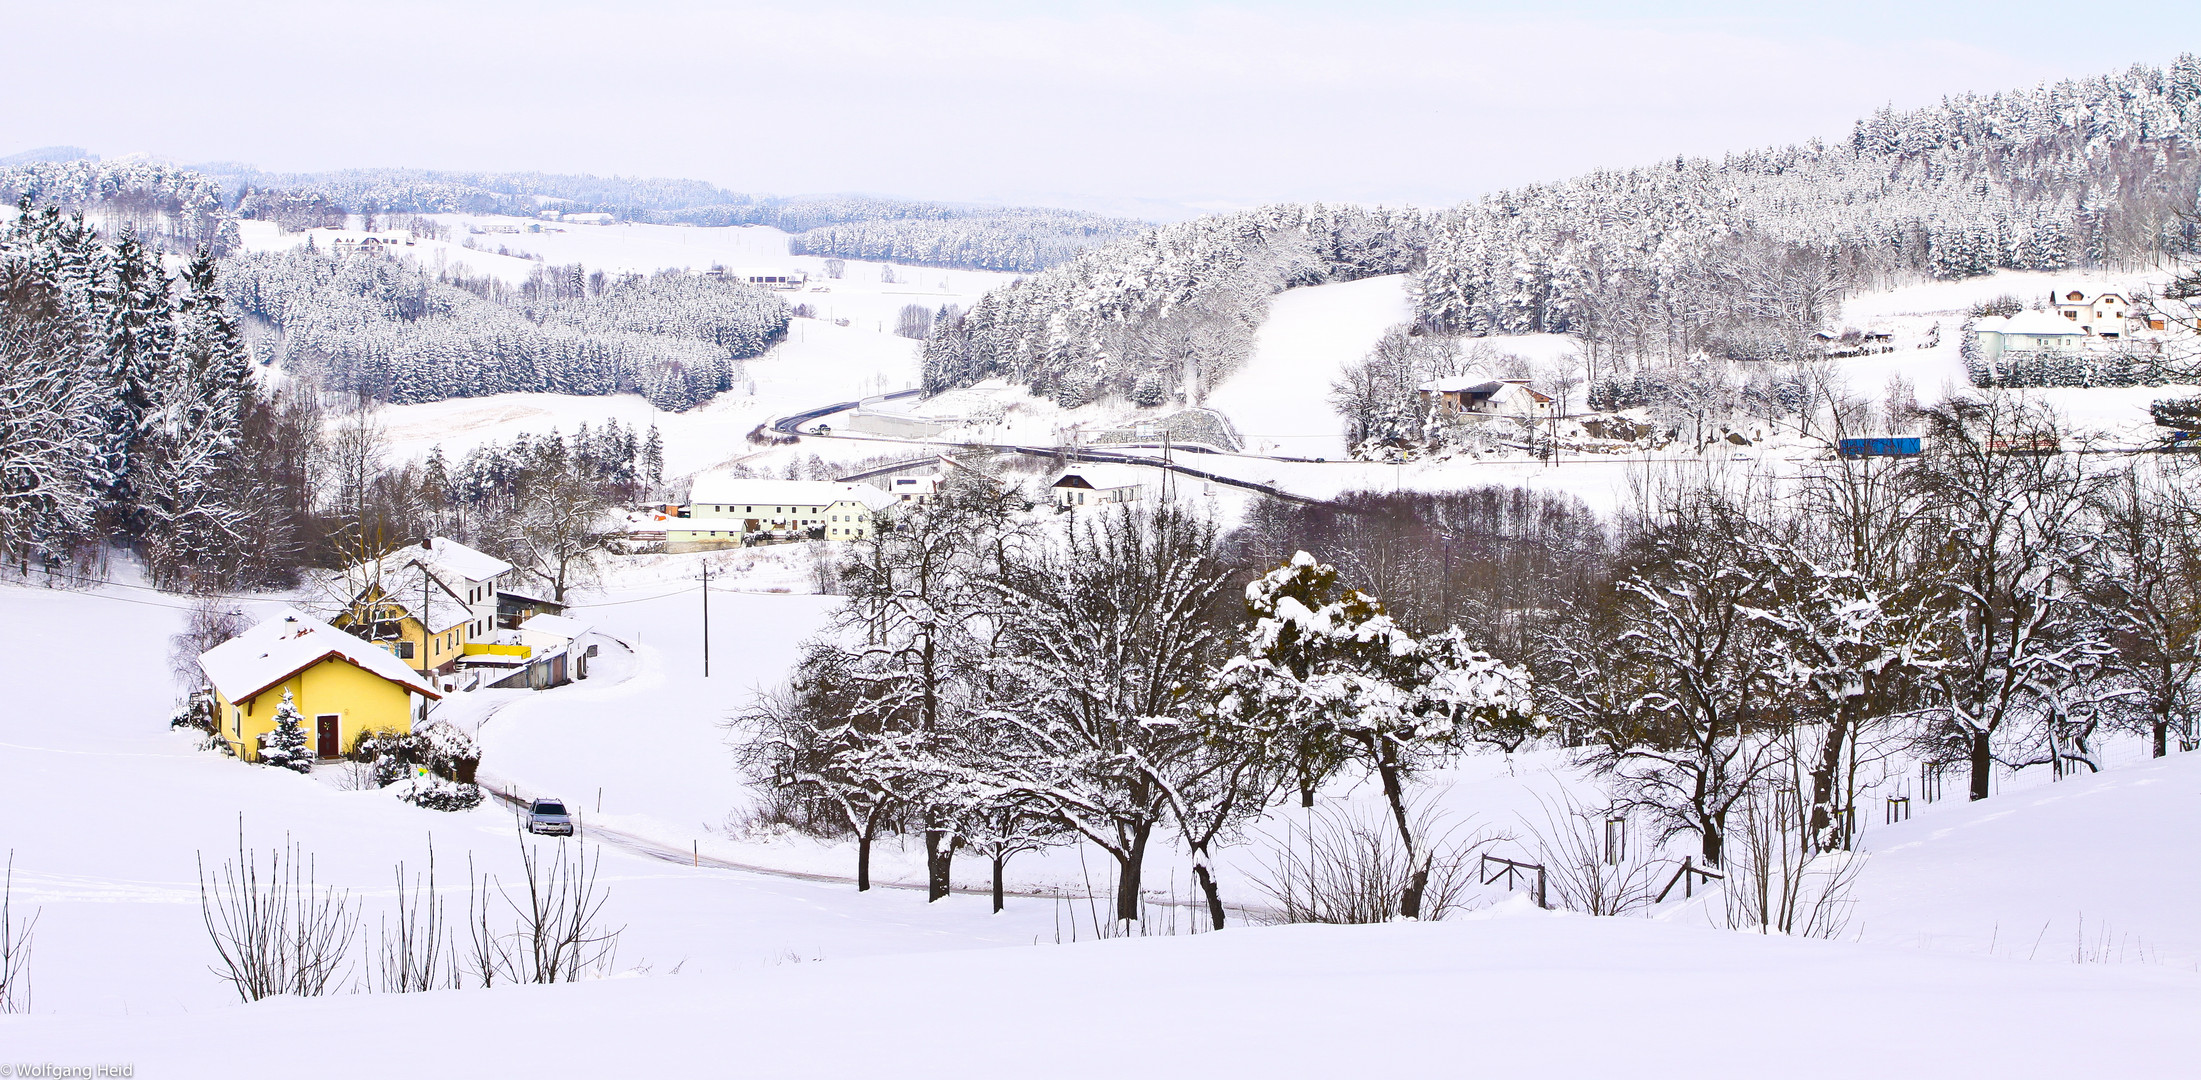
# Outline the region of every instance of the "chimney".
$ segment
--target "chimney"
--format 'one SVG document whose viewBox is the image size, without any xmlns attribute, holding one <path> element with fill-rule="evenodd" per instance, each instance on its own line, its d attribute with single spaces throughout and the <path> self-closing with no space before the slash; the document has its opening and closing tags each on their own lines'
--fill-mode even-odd
<svg viewBox="0 0 2201 1080">
<path fill-rule="evenodd" d="M 432 549 L 432 538 L 428 537 L 424 537 L 421 544 L 423 549 Z"/>
</svg>

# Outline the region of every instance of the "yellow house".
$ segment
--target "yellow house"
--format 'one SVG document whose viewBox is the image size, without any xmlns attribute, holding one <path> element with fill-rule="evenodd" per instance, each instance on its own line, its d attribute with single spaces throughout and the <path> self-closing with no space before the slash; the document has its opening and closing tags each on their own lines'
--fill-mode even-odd
<svg viewBox="0 0 2201 1080">
<path fill-rule="evenodd" d="M 277 708 L 288 690 L 318 758 L 337 758 L 367 732 L 407 734 L 430 702 L 441 698 L 436 689 L 390 652 L 296 611 L 285 611 L 201 655 L 198 662 L 214 688 L 218 733 L 242 759 L 257 760 L 261 740 L 275 729 Z"/>
<path fill-rule="evenodd" d="M 485 635 L 473 632 L 477 625 L 472 608 L 439 578 L 414 562 L 392 569 L 382 580 L 363 586 L 347 606 L 332 619 L 333 626 L 359 634 L 387 650 L 423 676 L 452 670 L 468 643 Z"/>
</svg>

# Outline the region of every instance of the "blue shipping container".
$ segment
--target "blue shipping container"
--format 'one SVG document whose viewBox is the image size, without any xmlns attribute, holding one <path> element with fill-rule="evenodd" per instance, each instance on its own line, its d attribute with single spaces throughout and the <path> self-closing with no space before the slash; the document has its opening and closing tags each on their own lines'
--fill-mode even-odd
<svg viewBox="0 0 2201 1080">
<path fill-rule="evenodd" d="M 1921 440 L 1916 437 L 1877 437 L 1845 439 L 1839 441 L 1839 452 L 1842 457 L 1849 458 L 1895 456 L 1915 456 L 1921 454 Z"/>
</svg>

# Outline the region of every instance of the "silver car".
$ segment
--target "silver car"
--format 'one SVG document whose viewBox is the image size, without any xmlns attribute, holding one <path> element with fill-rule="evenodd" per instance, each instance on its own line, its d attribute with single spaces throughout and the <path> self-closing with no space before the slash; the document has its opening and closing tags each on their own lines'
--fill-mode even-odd
<svg viewBox="0 0 2201 1080">
<path fill-rule="evenodd" d="M 531 802 L 526 823 L 527 832 L 541 834 L 569 836 L 574 832 L 573 821 L 562 801 L 554 799 L 536 799 Z"/>
</svg>

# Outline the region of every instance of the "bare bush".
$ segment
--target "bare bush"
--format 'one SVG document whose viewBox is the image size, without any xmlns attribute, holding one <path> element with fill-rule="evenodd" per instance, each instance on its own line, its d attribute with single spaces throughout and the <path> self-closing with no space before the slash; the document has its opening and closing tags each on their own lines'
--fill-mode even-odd
<svg viewBox="0 0 2201 1080">
<path fill-rule="evenodd" d="M 283 847 L 269 852 L 266 877 L 261 876 L 256 853 L 245 850 L 241 822 L 237 859 L 224 861 L 218 876 L 210 876 L 199 857 L 199 880 L 203 921 L 221 961 L 213 972 L 232 984 L 246 1002 L 277 995 L 320 996 L 339 981 L 358 921 L 358 912 L 346 892 L 316 884 L 313 859 L 287 838 Z"/>
<path fill-rule="evenodd" d="M 384 917 L 380 925 L 380 946 L 377 961 L 378 989 L 391 993 L 421 992 L 446 987 L 456 988 L 462 983 L 455 951 L 452 946 L 443 900 L 436 886 L 434 849 L 430 842 L 426 879 L 416 877 L 409 885 L 403 862 L 396 865 L 396 909 L 394 915 Z"/>
<path fill-rule="evenodd" d="M 616 953 L 617 940 L 624 928 L 607 928 L 602 921 L 602 909 L 608 895 L 596 883 L 600 854 L 592 857 L 559 840 L 549 861 L 523 838 L 521 848 L 524 882 L 510 890 L 492 876 L 469 873 L 469 967 L 465 979 L 487 986 L 497 983 L 549 983 L 578 981 L 583 974 L 607 974 Z M 500 930 L 496 924 L 509 916 L 512 929 Z M 506 912 L 495 912 L 499 900 Z"/>
<path fill-rule="evenodd" d="M 40 911 L 34 910 L 29 919 L 19 924 L 15 921 L 12 909 L 12 871 L 13 853 L 9 853 L 4 877 L 0 877 L 0 1014 L 28 1012 L 30 1007 L 28 969 L 34 930 Z"/>
<path fill-rule="evenodd" d="M 1591 915 L 1616 916 L 1650 905 L 1656 880 L 1648 845 L 1633 844 L 1624 820 L 1607 810 L 1582 805 L 1570 795 L 1564 793 L 1549 801 L 1537 796 L 1545 818 L 1543 828 L 1524 818 L 1523 822 L 1534 839 L 1539 863 L 1546 868 L 1551 898 L 1561 907 Z"/>
<path fill-rule="evenodd" d="M 1855 903 L 1851 895 L 1865 856 L 1856 851 L 1823 851 L 1810 841 L 1808 825 L 1798 807 L 1800 802 L 1796 790 L 1777 787 L 1756 792 L 1738 807 L 1738 822 L 1730 831 L 1722 914 L 1729 929 L 1833 939 L 1845 930 Z"/>
<path fill-rule="evenodd" d="M 1401 901 L 1414 874 L 1414 853 L 1427 860 L 1427 880 L 1422 893 L 1421 919 L 1436 920 L 1461 907 L 1476 884 L 1474 866 L 1482 850 L 1499 838 L 1476 830 L 1463 831 L 1464 823 L 1447 823 L 1426 803 L 1412 810 L 1411 827 L 1417 841 L 1411 850 L 1404 844 L 1387 811 L 1332 804 L 1309 813 L 1305 829 L 1290 825 L 1283 840 L 1270 843 L 1267 869 L 1254 875 L 1252 885 L 1272 902 L 1277 921 L 1291 923 L 1364 924 L 1386 922 L 1401 915 Z"/>
</svg>

